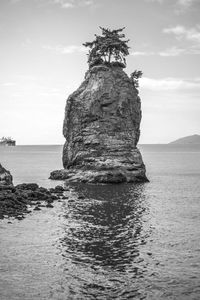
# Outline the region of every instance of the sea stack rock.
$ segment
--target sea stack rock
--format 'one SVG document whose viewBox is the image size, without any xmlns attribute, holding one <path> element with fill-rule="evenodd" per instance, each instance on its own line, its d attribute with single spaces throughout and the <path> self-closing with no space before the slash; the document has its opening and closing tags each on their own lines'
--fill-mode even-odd
<svg viewBox="0 0 200 300">
<path fill-rule="evenodd" d="M 67 179 L 71 181 L 76 181 L 98 183 L 142 182 L 148 181 L 145 172 L 145 166 L 137 146 L 140 134 L 141 108 L 141 102 L 138 95 L 138 91 L 133 82 L 127 75 L 119 64 L 111 64 L 109 65 L 102 64 L 91 67 L 85 76 L 85 79 L 79 88 L 72 94 L 69 97 L 66 104 L 63 132 L 66 141 L 63 150 L 63 162 L 64 170 L 52 171 L 50 178 L 55 179 Z"/>
<path fill-rule="evenodd" d="M 12 176 L 8 170 L 6 170 L 0 163 L 0 187 L 3 186 L 8 186 L 13 185 L 12 180 L 13 180 Z"/>
<path fill-rule="evenodd" d="M 49 177 L 53 179 L 65 179 L 76 182 L 107 183 L 136 182 L 144 182 L 148 180 L 145 174 L 145 167 L 140 153 L 137 147 L 140 133 L 141 107 L 140 99 L 138 95 L 138 78 L 142 76 L 142 72 L 135 70 L 129 78 L 123 70 L 126 65 L 126 61 L 125 57 L 129 54 L 129 48 L 128 44 L 129 40 L 125 40 L 125 36 L 123 32 L 125 28 L 121 28 L 112 30 L 100 27 L 102 35 L 95 35 L 95 40 L 91 42 L 87 42 L 82 45 L 89 48 L 88 58 L 89 70 L 86 72 L 85 79 L 79 88 L 72 94 L 68 98 L 65 111 L 65 116 L 63 128 L 63 133 L 66 140 L 63 150 L 63 162 L 64 170 L 53 171 Z"/>
</svg>

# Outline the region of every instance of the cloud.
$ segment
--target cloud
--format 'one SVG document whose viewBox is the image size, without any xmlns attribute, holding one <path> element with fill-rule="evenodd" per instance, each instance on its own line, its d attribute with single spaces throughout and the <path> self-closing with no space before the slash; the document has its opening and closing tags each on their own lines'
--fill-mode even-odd
<svg viewBox="0 0 200 300">
<path fill-rule="evenodd" d="M 163 3 L 164 2 L 164 0 L 146 0 L 146 2 L 157 2 L 157 3 Z M 165 1 L 166 1 L 166 0 Z"/>
<path fill-rule="evenodd" d="M 171 33 L 177 36 L 178 37 L 179 37 L 185 34 L 186 31 L 184 27 L 179 25 L 176 25 L 178 26 L 168 28 L 164 28 L 163 31 L 165 33 Z"/>
<path fill-rule="evenodd" d="M 184 12 L 189 8 L 194 5 L 194 4 L 198 2 L 198 0 L 177 0 L 177 8 L 175 12 L 179 13 Z"/>
<path fill-rule="evenodd" d="M 66 46 L 62 45 L 50 46 L 52 45 L 46 45 L 42 46 L 43 49 L 50 50 L 55 52 L 59 54 L 70 54 L 74 53 L 87 52 L 87 50 L 84 46 L 70 45 Z"/>
<path fill-rule="evenodd" d="M 147 2 L 153 2 L 161 4 L 159 5 L 164 5 L 168 4 L 168 5 L 172 6 L 172 11 L 173 9 L 174 13 L 178 14 L 186 12 L 187 10 L 195 5 L 196 2 L 197 4 L 199 0 L 144 0 Z"/>
<path fill-rule="evenodd" d="M 182 55 L 188 55 L 192 54 L 199 55 L 200 53 L 200 47 L 197 46 L 199 45 L 191 45 L 193 46 L 185 47 L 186 48 L 181 47 L 173 46 L 170 48 L 165 49 L 160 51 L 139 51 L 131 52 L 130 55 L 135 56 L 153 56 L 168 57 L 176 57 Z"/>
<path fill-rule="evenodd" d="M 186 54 L 186 50 L 182 48 L 178 48 L 174 46 L 172 47 L 167 49 L 163 51 L 159 52 L 159 55 L 165 57 L 178 56 L 182 54 Z"/>
<path fill-rule="evenodd" d="M 24 99 L 29 99 L 30 102 L 33 96 L 37 98 L 43 99 L 45 100 L 48 96 L 53 102 L 53 99 L 65 99 L 66 95 L 71 93 L 74 89 L 75 88 L 71 85 L 67 85 L 59 84 L 54 86 L 49 82 L 43 79 L 39 80 L 40 79 L 35 79 L 28 76 L 19 76 L 15 78 L 15 82 L 13 81 L 4 82 L 0 83 L 0 88 L 1 98 L 6 97 L 4 96 L 9 96 L 8 101 L 13 101 L 13 99 L 15 99 L 20 103 L 24 102 Z"/>
<path fill-rule="evenodd" d="M 177 47 L 174 52 L 174 53 L 179 52 L 179 54 L 200 54 L 200 25 L 196 25 L 196 27 L 188 28 L 185 27 L 180 25 L 176 25 L 178 26 L 166 28 L 162 31 L 167 34 L 171 34 L 175 36 L 176 40 L 177 40 L 180 42 L 184 43 L 184 47 L 180 48 Z"/>
<path fill-rule="evenodd" d="M 3 87 L 11 87 L 16 86 L 16 83 L 12 82 L 5 82 L 0 85 Z"/>
<path fill-rule="evenodd" d="M 182 89 L 180 90 L 193 89 L 198 89 L 200 92 L 200 78 L 188 79 L 171 78 L 155 79 L 144 77 L 140 79 L 139 84 L 140 82 L 140 87 L 143 88 L 155 91 L 165 90 L 169 91 L 170 90 L 175 90 Z"/>
<path fill-rule="evenodd" d="M 196 42 L 200 43 L 200 25 L 195 26 L 197 27 L 190 28 L 188 29 L 183 26 L 180 25 L 176 25 L 178 26 L 166 28 L 162 31 L 165 33 L 170 34 L 174 34 L 175 36 L 178 40 L 183 39 L 194 42 Z"/>
<path fill-rule="evenodd" d="M 199 0 L 176 0 L 176 4 L 178 5 L 186 8 L 192 5 Z M 169 0 L 145 0 L 148 2 L 157 2 L 161 4 L 166 3 L 171 1 Z"/>
<path fill-rule="evenodd" d="M 60 6 L 62 8 L 67 9 L 81 7 L 93 6 L 94 2 L 94 0 L 31 0 L 29 1 L 33 1 L 37 4 L 41 5 L 45 5 L 54 4 Z M 25 0 L 11 0 L 9 1 L 13 4 L 16 4 L 23 1 L 25 2 Z"/>
<path fill-rule="evenodd" d="M 53 5 L 54 4 L 57 4 L 61 6 L 59 7 L 66 9 L 80 7 L 89 6 L 93 5 L 93 0 L 52 0 Z"/>
<path fill-rule="evenodd" d="M 177 3 L 182 6 L 185 7 L 189 7 L 190 6 L 195 2 L 197 1 L 195 0 L 178 0 L 178 2 Z"/>
<path fill-rule="evenodd" d="M 178 56 L 182 54 L 187 54 L 186 49 L 178 48 L 174 46 L 165 50 L 159 51 L 148 51 L 150 52 L 146 51 L 139 51 L 133 52 L 129 55 L 138 56 L 150 56 L 155 55 L 163 57 L 169 57 Z"/>
<path fill-rule="evenodd" d="M 176 0 L 176 2 L 175 0 L 176 4 L 182 7 L 187 8 L 192 5 L 199 0 Z M 169 0 L 146 0 L 146 2 L 156 2 L 162 4 L 169 2 L 171 1 Z"/>
<path fill-rule="evenodd" d="M 173 57 L 183 55 L 199 55 L 200 53 L 200 49 L 199 47 L 194 45 L 195 46 L 190 46 L 186 48 L 179 48 L 175 46 L 167 49 L 163 51 L 159 52 L 159 55 L 165 57 Z"/>
<path fill-rule="evenodd" d="M 130 55 L 137 56 L 146 56 L 155 55 L 155 52 L 145 51 L 134 51 L 136 52 L 131 52 Z"/>
</svg>

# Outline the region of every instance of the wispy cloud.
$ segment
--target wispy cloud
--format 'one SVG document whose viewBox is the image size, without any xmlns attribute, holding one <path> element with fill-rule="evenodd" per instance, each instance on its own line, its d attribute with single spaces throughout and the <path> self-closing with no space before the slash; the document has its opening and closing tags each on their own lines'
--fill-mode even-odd
<svg viewBox="0 0 200 300">
<path fill-rule="evenodd" d="M 164 0 L 146 0 L 146 2 L 157 2 L 157 3 L 163 3 L 164 2 Z M 166 1 L 166 0 L 165 1 Z"/>
<path fill-rule="evenodd" d="M 186 7 L 186 8 L 192 5 L 199 0 L 175 0 L 177 1 L 172 1 L 174 2 L 178 5 L 183 6 L 181 7 Z M 169 2 L 173 2 L 169 0 L 145 0 L 148 2 L 156 2 L 162 4 Z"/>
<path fill-rule="evenodd" d="M 52 0 L 52 3 L 60 5 L 60 7 L 66 9 L 79 7 L 90 6 L 94 4 L 93 0 Z"/>
<path fill-rule="evenodd" d="M 199 55 L 200 53 L 200 47 L 195 46 L 197 45 L 193 45 L 189 47 L 181 47 L 173 46 L 169 48 L 158 51 L 139 51 L 131 52 L 130 55 L 137 56 L 152 56 L 169 57 L 176 57 L 182 55 L 188 55 L 192 54 Z"/>
<path fill-rule="evenodd" d="M 172 0 L 144 0 L 147 2 L 153 2 L 161 4 L 167 4 L 172 5 L 173 9 L 174 12 L 177 13 L 177 14 L 186 12 L 188 9 L 195 5 L 196 2 L 197 4 L 199 0 Z"/>
<path fill-rule="evenodd" d="M 186 40 L 200 43 L 200 25 L 198 25 L 195 27 L 187 29 L 186 27 L 180 25 L 176 25 L 178 26 L 166 28 L 162 31 L 165 33 L 170 34 L 174 34 L 176 38 L 180 40 L 180 39 L 184 39 Z"/>
<path fill-rule="evenodd" d="M 31 0 L 38 4 L 43 6 L 44 5 L 54 4 L 60 6 L 62 8 L 67 9 L 81 7 L 93 6 L 94 2 L 94 0 Z M 23 1 L 28 1 L 26 0 L 11 0 L 9 1 L 13 4 L 16 4 Z"/>
<path fill-rule="evenodd" d="M 197 88 L 200 92 L 200 78 L 188 79 L 170 78 L 156 79 L 144 77 L 140 79 L 140 87 L 143 88 L 155 91 L 166 90 L 175 90 L 182 89 L 180 90 L 194 89 L 196 90 Z"/>
<path fill-rule="evenodd" d="M 59 54 L 70 54 L 74 53 L 87 52 L 87 50 L 84 46 L 70 45 L 66 46 L 62 45 L 50 46 L 52 45 L 46 45 L 42 46 L 42 48 L 48 50 L 53 51 Z"/>
<path fill-rule="evenodd" d="M 176 7 L 177 5 L 175 12 L 178 13 L 178 14 L 186 11 L 196 3 L 200 0 L 177 0 Z"/>
<path fill-rule="evenodd" d="M 149 56 L 157 54 L 156 53 L 152 51 L 133 51 L 135 52 L 131 52 L 130 55 L 137 56 Z"/>
<path fill-rule="evenodd" d="M 186 49 L 180 48 L 174 46 L 172 47 L 167 49 L 163 51 L 161 51 L 160 50 L 159 55 L 165 57 L 169 57 L 178 56 L 182 54 L 187 54 Z"/>
<path fill-rule="evenodd" d="M 176 25 L 178 26 L 166 28 L 162 31 L 165 33 L 174 35 L 174 36 L 178 42 L 184 44 L 184 48 L 183 46 L 174 50 L 176 51 L 173 53 L 179 52 L 179 54 L 200 54 L 200 25 L 196 25 L 196 26 L 191 28 L 187 28 L 183 26 L 179 25 Z"/>
<path fill-rule="evenodd" d="M 198 1 L 196 0 L 178 0 L 177 3 L 182 6 L 187 8 L 188 7 L 195 3 L 196 2 Z"/>
<path fill-rule="evenodd" d="M 16 86 L 16 83 L 14 82 L 5 82 L 0 85 L 3 87 L 11 87 Z"/>
<path fill-rule="evenodd" d="M 176 37 L 180 38 L 180 35 L 181 37 L 184 33 L 185 35 L 186 30 L 183 26 L 177 25 L 178 26 L 165 28 L 163 30 L 164 33 L 171 33 L 175 35 L 176 35 Z"/>
<path fill-rule="evenodd" d="M 60 98 L 64 99 L 66 94 L 68 94 L 72 92 L 73 91 L 73 87 L 68 85 L 67 86 L 63 86 L 62 84 L 58 86 L 50 86 L 48 82 L 45 81 L 47 80 L 34 78 L 30 76 L 19 76 L 15 78 L 15 81 L 0 82 L 0 84 L 1 90 L 0 88 L 1 95 L 8 95 L 12 98 L 23 99 L 23 97 L 28 97 L 30 100 L 33 95 L 35 95 L 38 97 L 42 97 L 43 100 L 45 98 L 43 97 Z"/>
</svg>

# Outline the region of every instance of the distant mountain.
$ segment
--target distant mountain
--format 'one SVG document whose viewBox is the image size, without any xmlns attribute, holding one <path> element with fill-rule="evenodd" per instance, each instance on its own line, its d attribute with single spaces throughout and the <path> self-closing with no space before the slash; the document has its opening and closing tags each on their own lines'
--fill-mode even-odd
<svg viewBox="0 0 200 300">
<path fill-rule="evenodd" d="M 182 145 L 187 144 L 185 145 L 192 144 L 199 144 L 200 146 L 200 135 L 194 134 L 196 135 L 187 136 L 176 140 L 169 143 L 170 144 L 175 144 L 179 145 L 178 144 Z"/>
</svg>

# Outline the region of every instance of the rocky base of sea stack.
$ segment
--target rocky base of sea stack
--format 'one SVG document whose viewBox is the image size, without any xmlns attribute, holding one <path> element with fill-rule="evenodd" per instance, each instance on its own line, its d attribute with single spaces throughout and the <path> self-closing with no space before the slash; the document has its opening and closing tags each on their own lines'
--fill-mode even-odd
<svg viewBox="0 0 200 300">
<path fill-rule="evenodd" d="M 39 187 L 36 183 L 24 183 L 15 186 L 11 185 L 0 185 L 0 219 L 8 218 L 9 217 L 13 217 L 20 220 L 24 218 L 27 213 L 31 213 L 34 209 L 35 211 L 43 209 L 41 207 L 53 208 L 53 202 L 57 201 L 61 201 L 61 199 L 66 199 L 65 193 L 68 189 L 61 186 L 57 186 L 54 188 L 47 189 L 43 187 Z"/>
<path fill-rule="evenodd" d="M 52 171 L 50 175 L 50 179 L 57 180 L 64 180 L 68 182 L 78 182 L 100 184 L 115 184 L 129 182 L 135 182 L 133 183 L 142 182 L 147 182 L 149 181 L 146 176 L 145 174 L 145 170 L 136 171 L 118 170 L 117 169 L 111 170 L 102 171 L 88 170 L 81 170 L 75 169 L 71 170 L 63 169 L 62 170 L 58 170 Z"/>
</svg>

